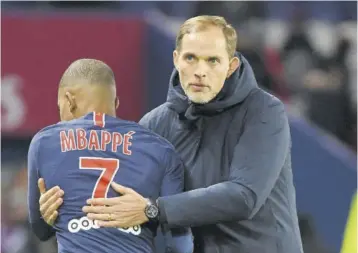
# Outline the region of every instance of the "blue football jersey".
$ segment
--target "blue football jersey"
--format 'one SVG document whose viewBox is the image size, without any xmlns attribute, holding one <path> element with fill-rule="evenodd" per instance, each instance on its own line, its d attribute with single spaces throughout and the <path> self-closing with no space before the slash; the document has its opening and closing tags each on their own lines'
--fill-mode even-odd
<svg viewBox="0 0 358 253">
<path fill-rule="evenodd" d="M 37 187 L 38 178 L 44 178 L 47 189 L 58 185 L 65 193 L 63 197 L 63 203 L 59 209 L 59 215 L 54 226 L 58 243 L 59 253 L 70 252 L 108 252 L 125 253 L 146 252 L 151 253 L 155 251 L 153 243 L 156 229 L 148 224 L 126 228 L 99 228 L 96 222 L 88 219 L 82 211 L 82 207 L 86 205 L 86 200 L 92 197 L 101 198 L 119 196 L 109 185 L 113 181 L 135 190 L 143 196 L 155 199 L 160 196 L 176 194 L 182 192 L 184 187 L 184 169 L 182 163 L 171 144 L 164 139 L 135 123 L 116 118 L 100 113 L 92 112 L 81 118 L 66 122 L 62 122 L 45 128 L 35 135 L 31 143 L 28 156 L 29 184 L 29 194 L 28 198 L 30 223 L 33 225 L 43 221 L 39 209 L 39 191 Z"/>
</svg>

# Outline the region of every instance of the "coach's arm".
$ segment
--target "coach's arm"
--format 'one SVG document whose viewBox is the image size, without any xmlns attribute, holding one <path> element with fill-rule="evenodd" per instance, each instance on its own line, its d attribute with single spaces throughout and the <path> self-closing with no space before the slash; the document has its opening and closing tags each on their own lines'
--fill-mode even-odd
<svg viewBox="0 0 358 253">
<path fill-rule="evenodd" d="M 197 226 L 227 221 L 242 220 L 249 219 L 254 216 L 267 199 L 278 178 L 283 166 L 290 147 L 290 137 L 288 121 L 283 104 L 279 101 L 275 99 L 263 108 L 262 107 L 255 111 L 249 110 L 243 132 L 235 149 L 233 159 L 231 164 L 229 181 L 216 184 L 206 188 L 197 189 L 171 196 L 158 198 L 162 223 L 168 223 L 169 226 Z"/>
<path fill-rule="evenodd" d="M 270 103 L 260 108 L 249 108 L 243 132 L 235 148 L 230 170 L 230 176 L 228 181 L 216 184 L 206 188 L 197 189 L 182 193 L 158 198 L 160 222 L 171 227 L 190 227 L 229 221 L 246 220 L 252 218 L 266 201 L 280 174 L 290 147 L 290 137 L 288 121 L 283 105 L 279 100 L 273 99 Z M 95 199 L 88 200 L 87 205 L 82 210 L 87 213 L 89 218 L 93 217 L 99 221 L 100 226 L 111 227 L 127 227 L 141 224 L 147 221 L 144 211 L 146 204 L 145 198 L 131 189 L 121 186 L 121 196 L 115 200 Z M 106 221 L 112 211 L 116 213 L 116 221 Z"/>
</svg>

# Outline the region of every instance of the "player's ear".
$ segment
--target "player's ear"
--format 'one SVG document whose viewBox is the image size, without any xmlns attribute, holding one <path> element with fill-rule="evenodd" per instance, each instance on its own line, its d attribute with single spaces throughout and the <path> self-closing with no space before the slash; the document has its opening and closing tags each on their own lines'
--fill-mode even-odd
<svg viewBox="0 0 358 253">
<path fill-rule="evenodd" d="M 179 52 L 176 50 L 174 50 L 173 53 L 173 62 L 176 69 L 178 70 L 178 66 L 177 68 L 178 64 L 179 56 Z"/>
<path fill-rule="evenodd" d="M 72 113 L 76 110 L 77 106 L 75 99 L 75 98 L 71 93 L 67 91 L 65 94 L 66 99 L 69 107 L 70 112 Z"/>
<path fill-rule="evenodd" d="M 231 74 L 235 72 L 240 65 L 240 59 L 238 57 L 234 57 L 230 60 L 229 69 L 227 74 L 227 78 L 228 78 L 232 75 Z"/>
<path fill-rule="evenodd" d="M 117 96 L 115 99 L 115 106 L 116 110 L 117 110 L 120 104 L 119 98 Z"/>
</svg>

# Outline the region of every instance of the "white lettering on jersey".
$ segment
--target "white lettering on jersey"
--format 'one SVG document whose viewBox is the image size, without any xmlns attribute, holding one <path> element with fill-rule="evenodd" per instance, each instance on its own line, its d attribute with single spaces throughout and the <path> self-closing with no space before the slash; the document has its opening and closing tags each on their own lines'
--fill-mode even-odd
<svg viewBox="0 0 358 253">
<path fill-rule="evenodd" d="M 92 220 L 88 219 L 86 216 L 79 219 L 74 219 L 70 220 L 68 224 L 68 228 L 69 232 L 73 233 L 77 233 L 78 232 L 82 229 L 83 230 L 97 229 L 100 228 L 97 221 Z M 138 236 L 140 233 L 141 235 L 141 227 L 142 226 L 139 225 L 135 226 L 127 228 L 116 228 L 122 232 L 129 233 Z"/>
</svg>

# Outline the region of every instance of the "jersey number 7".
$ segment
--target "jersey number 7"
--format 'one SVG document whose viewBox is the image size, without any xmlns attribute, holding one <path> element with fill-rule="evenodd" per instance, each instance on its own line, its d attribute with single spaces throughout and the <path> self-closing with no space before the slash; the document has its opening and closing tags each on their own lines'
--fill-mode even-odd
<svg viewBox="0 0 358 253">
<path fill-rule="evenodd" d="M 100 176 L 97 181 L 92 194 L 92 198 L 106 198 L 108 191 L 110 185 L 113 180 L 115 175 L 118 170 L 119 166 L 119 160 L 117 159 L 108 158 L 90 157 L 80 157 L 79 164 L 79 169 L 97 170 L 101 170 L 102 172 Z"/>
</svg>

